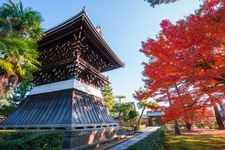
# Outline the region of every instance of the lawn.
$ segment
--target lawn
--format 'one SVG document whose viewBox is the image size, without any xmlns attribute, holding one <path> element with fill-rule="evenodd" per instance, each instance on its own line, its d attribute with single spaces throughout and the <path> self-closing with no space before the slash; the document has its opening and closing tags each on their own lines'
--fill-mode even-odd
<svg viewBox="0 0 225 150">
<path fill-rule="evenodd" d="M 165 138 L 165 150 L 225 150 L 225 131 L 217 130 L 212 130 L 196 129 L 198 130 L 190 131 L 181 131 L 184 133 L 180 136 L 178 136 L 168 133 Z"/>
</svg>

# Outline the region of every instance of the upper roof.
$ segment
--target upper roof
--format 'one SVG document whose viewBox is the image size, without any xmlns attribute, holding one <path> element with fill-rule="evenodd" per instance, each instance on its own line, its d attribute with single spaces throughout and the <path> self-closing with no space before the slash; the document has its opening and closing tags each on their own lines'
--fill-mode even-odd
<svg viewBox="0 0 225 150">
<path fill-rule="evenodd" d="M 99 52 L 112 62 L 112 66 L 109 68 L 107 68 L 101 72 L 107 71 L 121 67 L 124 67 L 124 64 L 117 56 L 109 46 L 103 38 L 100 32 L 98 32 L 96 28 L 92 23 L 89 18 L 84 8 L 82 11 L 61 23 L 51 28 L 45 32 L 45 35 L 42 40 L 38 42 L 39 46 L 40 47 L 47 44 L 54 40 L 59 38 L 62 34 L 66 34 L 75 31 L 75 28 L 80 28 L 81 23 L 85 31 L 88 35 L 92 42 L 94 42 L 96 46 L 97 44 L 98 50 Z"/>
</svg>

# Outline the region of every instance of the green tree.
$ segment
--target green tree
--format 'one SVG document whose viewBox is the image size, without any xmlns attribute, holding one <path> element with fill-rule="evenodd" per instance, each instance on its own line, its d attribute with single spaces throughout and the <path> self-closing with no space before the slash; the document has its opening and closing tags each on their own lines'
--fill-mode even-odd
<svg viewBox="0 0 225 150">
<path fill-rule="evenodd" d="M 116 102 L 113 96 L 112 87 L 111 88 L 110 84 L 106 85 L 101 89 L 101 91 L 103 96 L 106 106 L 108 109 L 111 115 L 114 115 L 113 106 L 114 106 Z"/>
<path fill-rule="evenodd" d="M 139 117 L 138 122 L 137 124 L 140 125 L 141 123 L 141 119 L 142 121 L 143 114 L 146 108 L 146 106 L 142 104 L 144 103 L 141 101 L 137 103 L 137 105 L 138 109 L 142 109 L 141 113 Z"/>
<path fill-rule="evenodd" d="M 133 93 L 133 97 L 138 101 L 137 105 L 138 109 L 142 109 L 141 114 L 139 117 L 138 122 L 138 127 L 141 123 L 141 120 L 144 112 L 146 108 L 154 109 L 158 108 L 158 106 L 156 102 L 154 101 L 147 100 L 150 98 L 148 92 L 149 94 L 149 89 L 148 89 L 141 87 L 140 87 L 138 91 L 135 91 L 134 95 Z M 152 62 L 152 58 L 150 58 L 151 63 Z M 146 79 L 144 80 L 148 82 L 150 80 L 146 80 Z"/>
<path fill-rule="evenodd" d="M 22 80 L 31 81 L 33 76 L 32 77 L 32 73 L 38 69 L 38 65 L 40 64 L 37 60 L 38 56 L 37 47 L 37 41 L 41 38 L 43 34 L 43 30 L 41 26 L 42 18 L 40 13 L 29 8 L 24 9 L 22 3 L 19 1 L 18 3 L 14 3 L 10 0 L 8 0 L 7 3 L 3 3 L 0 7 L 0 99 L 5 99 L 8 91 L 12 88 L 16 88 L 16 85 Z"/>
<path fill-rule="evenodd" d="M 13 92 L 12 88 L 11 90 L 8 91 L 6 95 L 5 93 L 5 97 L 7 98 L 1 99 L 0 100 L 0 120 L 4 119 L 14 110 L 15 110 L 16 107 L 10 103 L 9 99 Z"/>
<path fill-rule="evenodd" d="M 42 39 L 41 38 L 43 34 L 43 29 L 41 25 L 41 24 L 43 20 L 39 12 L 35 11 L 31 8 L 24 8 L 20 0 L 18 3 L 13 3 L 12 0 L 7 0 L 8 3 L 3 3 L 1 7 L 0 5 L 0 33 L 1 37 L 11 36 L 12 34 L 16 34 L 25 39 L 30 38 L 36 40 Z"/>
<path fill-rule="evenodd" d="M 136 124 L 135 126 L 136 119 L 137 119 L 139 114 L 138 113 L 136 110 L 136 108 L 135 110 L 134 108 L 130 110 L 127 117 L 127 121 L 130 121 L 131 128 L 132 126 L 134 130 L 135 128 Z"/>
<path fill-rule="evenodd" d="M 129 116 L 128 116 L 130 111 L 135 108 L 133 106 L 131 103 L 125 102 L 127 103 L 116 103 L 113 108 L 113 111 L 116 113 L 118 113 L 119 121 L 120 125 L 122 125 L 122 121 L 121 123 L 122 120 L 127 121 L 129 120 Z"/>
<path fill-rule="evenodd" d="M 123 98 L 124 99 L 127 97 L 123 95 L 118 95 L 114 97 L 119 100 L 119 103 L 121 103 Z"/>
<path fill-rule="evenodd" d="M 135 122 L 138 116 L 138 113 L 132 103 L 128 102 L 124 103 L 116 103 L 116 105 L 114 107 L 114 111 L 118 113 L 118 114 L 120 125 L 122 125 L 121 119 L 122 120 L 126 122 L 128 122 L 129 120 L 131 127 L 135 128 L 133 127 L 135 127 Z"/>
<path fill-rule="evenodd" d="M 138 109 L 142 109 L 141 114 L 139 117 L 138 122 L 137 124 L 140 125 L 141 123 L 141 119 L 142 121 L 143 114 L 147 107 L 148 108 L 153 108 L 158 106 L 156 102 L 152 101 L 149 101 L 145 99 L 143 100 L 138 102 L 137 107 L 138 105 Z"/>
<path fill-rule="evenodd" d="M 21 81 L 17 86 L 17 87 L 13 93 L 10 99 L 9 98 L 10 102 L 11 103 L 16 106 L 17 106 L 26 98 L 27 94 L 31 89 L 33 86 L 33 84 L 29 82 L 23 81 Z"/>
<path fill-rule="evenodd" d="M 6 99 L 2 99 L 0 103 L 0 118 L 5 118 L 9 116 L 17 107 L 25 98 L 26 97 L 28 92 L 31 90 L 32 86 L 31 82 L 21 81 L 17 86 L 15 90 L 10 90 L 10 92 L 8 92 L 8 97 L 7 95 Z"/>
</svg>

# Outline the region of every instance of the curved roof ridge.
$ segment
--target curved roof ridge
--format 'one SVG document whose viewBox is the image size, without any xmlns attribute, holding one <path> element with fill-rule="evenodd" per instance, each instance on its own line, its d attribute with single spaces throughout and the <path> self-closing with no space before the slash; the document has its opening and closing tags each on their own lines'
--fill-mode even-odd
<svg viewBox="0 0 225 150">
<path fill-rule="evenodd" d="M 88 16 L 86 12 L 87 11 L 84 12 L 86 15 L 87 22 L 91 25 L 90 26 L 93 30 L 93 32 L 95 32 L 97 37 L 98 37 L 100 41 L 102 41 L 105 46 L 106 46 L 109 51 L 112 56 L 113 54 L 114 59 L 115 57 L 116 59 L 119 63 L 121 66 L 122 67 L 124 67 L 125 63 L 124 65 L 124 61 L 123 63 L 111 48 L 100 33 L 96 30 L 96 27 Z"/>
<path fill-rule="evenodd" d="M 52 27 L 45 31 L 45 34 L 48 34 L 52 32 L 58 28 L 64 25 L 65 25 L 70 22 L 82 15 L 85 14 L 87 14 L 85 7 L 82 9 L 82 10 L 68 19 L 67 19 L 64 21 L 60 23 L 59 24 Z"/>
</svg>

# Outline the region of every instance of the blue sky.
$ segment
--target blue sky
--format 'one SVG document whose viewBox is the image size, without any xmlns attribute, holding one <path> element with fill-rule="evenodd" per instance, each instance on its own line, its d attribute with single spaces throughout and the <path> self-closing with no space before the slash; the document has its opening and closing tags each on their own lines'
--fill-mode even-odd
<svg viewBox="0 0 225 150">
<path fill-rule="evenodd" d="M 141 41 L 145 41 L 149 38 L 155 38 L 160 29 L 159 23 L 164 19 L 168 19 L 174 22 L 193 12 L 199 7 L 199 0 L 180 0 L 176 3 L 165 5 L 161 5 L 154 8 L 151 8 L 148 3 L 143 0 L 47 0 L 21 0 L 25 7 L 30 7 L 40 12 L 44 19 L 43 25 L 45 29 L 52 27 L 69 18 L 77 13 L 85 6 L 89 16 L 94 25 L 100 25 L 103 32 L 104 38 L 106 41 L 122 61 L 126 64 L 124 68 L 114 70 L 107 73 L 112 84 L 114 95 L 125 95 L 127 101 L 133 101 L 132 94 L 143 85 L 141 72 L 143 71 L 143 67 L 141 63 L 146 60 L 145 56 L 139 52 L 141 45 Z M 5 0 L 0 0 L 0 4 L 7 1 Z"/>
</svg>

